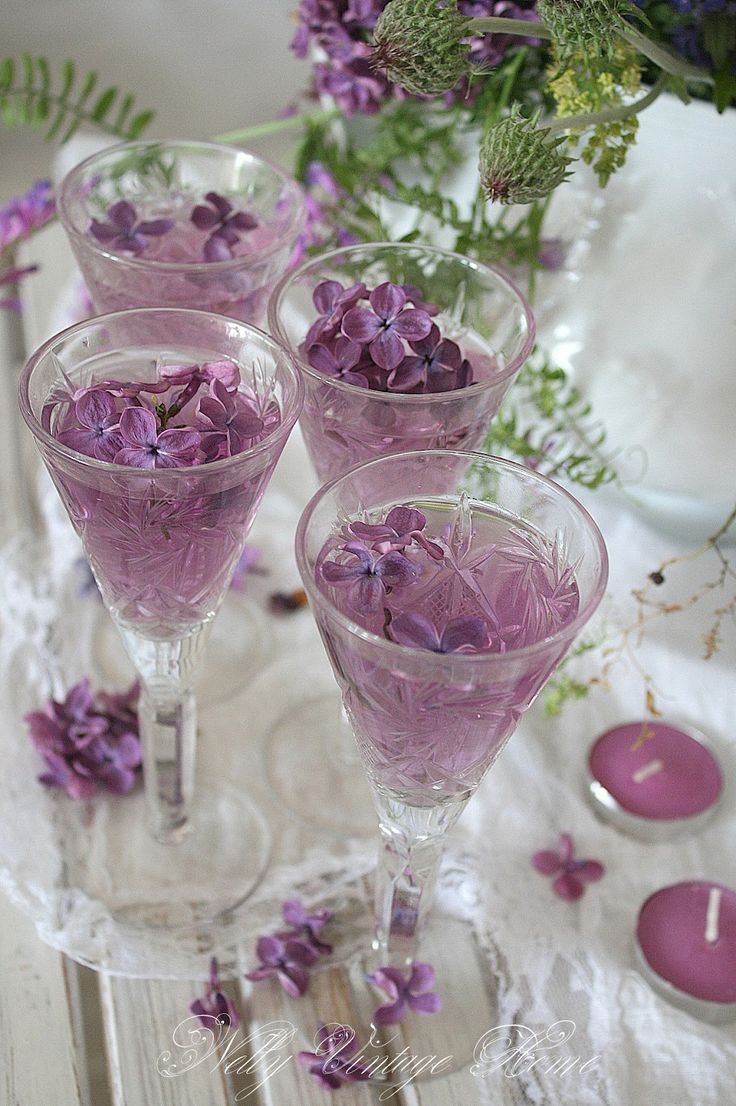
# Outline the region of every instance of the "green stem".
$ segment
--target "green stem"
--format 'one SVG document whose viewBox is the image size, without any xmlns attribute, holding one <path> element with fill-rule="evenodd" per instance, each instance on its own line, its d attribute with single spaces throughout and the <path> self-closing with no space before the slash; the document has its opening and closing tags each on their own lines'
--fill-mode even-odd
<svg viewBox="0 0 736 1106">
<path fill-rule="evenodd" d="M 224 144 L 235 144 L 290 130 L 301 125 L 306 122 L 325 122 L 331 119 L 340 117 L 341 113 L 338 108 L 329 108 L 321 111 L 301 113 L 284 119 L 273 120 L 234 131 L 228 132 L 214 136 L 212 141 Z"/>
<path fill-rule="evenodd" d="M 501 33 L 546 39 L 552 39 L 552 33 L 545 24 L 535 21 L 501 17 L 478 17 L 470 20 L 469 30 L 472 34 L 495 33 Z"/>
<path fill-rule="evenodd" d="M 573 116 L 564 116 L 556 118 L 548 127 L 550 133 L 567 130 L 583 130 L 604 123 L 612 122 L 624 119 L 639 113 L 652 104 L 664 90 L 668 83 L 668 77 L 662 74 L 647 94 L 632 103 L 613 107 L 598 113 Z"/>
<path fill-rule="evenodd" d="M 621 36 L 639 52 L 666 72 L 687 80 L 701 81 L 713 84 L 715 79 L 708 71 L 687 62 L 664 47 L 652 41 L 640 32 L 631 27 L 627 26 L 620 31 Z"/>
</svg>

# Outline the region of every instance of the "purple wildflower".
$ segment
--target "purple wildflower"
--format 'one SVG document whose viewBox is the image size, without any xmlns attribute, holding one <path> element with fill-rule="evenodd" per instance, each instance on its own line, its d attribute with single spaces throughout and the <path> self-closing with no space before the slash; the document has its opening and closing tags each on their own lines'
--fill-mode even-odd
<svg viewBox="0 0 736 1106">
<path fill-rule="evenodd" d="M 307 990 L 309 981 L 308 970 L 317 960 L 319 956 L 317 951 L 302 941 L 295 939 L 283 940 L 274 935 L 264 935 L 259 937 L 256 946 L 256 951 L 261 963 L 259 967 L 245 974 L 245 978 L 251 981 L 257 981 L 274 976 L 278 979 L 286 993 L 294 998 L 301 997 Z"/>
<path fill-rule="evenodd" d="M 16 285 L 27 276 L 37 271 L 39 266 L 34 264 L 33 265 L 17 268 L 13 268 L 0 275 L 0 287 L 11 287 Z M 3 308 L 16 311 L 20 311 L 22 307 L 20 297 L 13 295 L 0 298 L 0 308 Z"/>
<path fill-rule="evenodd" d="M 219 976 L 217 958 L 213 957 L 210 963 L 210 981 L 208 990 L 203 997 L 192 1002 L 190 1006 L 190 1011 L 197 1016 L 206 1027 L 210 1027 L 213 1019 L 221 1025 L 235 1029 L 240 1023 L 240 1015 L 233 1001 L 222 991 Z"/>
<path fill-rule="evenodd" d="M 411 647 L 427 649 L 441 654 L 458 653 L 464 654 L 480 652 L 488 647 L 490 638 L 488 626 L 483 618 L 463 616 L 449 620 L 441 633 L 430 619 L 418 613 L 405 612 L 395 616 L 391 623 L 391 633 L 394 640 L 399 644 Z"/>
<path fill-rule="evenodd" d="M 19 242 L 26 239 L 34 232 L 40 229 L 53 219 L 56 213 L 56 208 L 51 181 L 47 180 L 38 180 L 22 197 L 15 197 L 0 208 L 0 251 L 13 247 Z"/>
<path fill-rule="evenodd" d="M 340 548 L 354 558 L 354 562 L 346 564 L 335 561 L 326 561 L 321 566 L 322 577 L 327 583 L 348 588 L 347 602 L 356 612 L 362 614 L 374 613 L 381 609 L 388 588 L 407 586 L 418 576 L 418 569 L 401 552 L 393 550 L 379 555 L 376 551 L 370 550 L 361 542 L 349 542 Z"/>
<path fill-rule="evenodd" d="M 575 859 L 573 840 L 569 833 L 561 833 L 557 850 L 544 850 L 536 852 L 532 857 L 532 864 L 539 873 L 546 875 L 557 875 L 551 886 L 557 895 L 567 901 L 575 901 L 583 895 L 585 888 L 585 883 L 599 880 L 605 873 L 605 867 L 598 861 Z"/>
<path fill-rule="evenodd" d="M 367 344 L 371 356 L 377 365 L 387 371 L 395 369 L 404 358 L 404 348 L 401 338 L 416 342 L 428 335 L 433 325 L 427 311 L 407 307 L 407 295 L 403 288 L 390 282 L 384 282 L 369 294 L 370 309 L 355 307 L 348 311 L 342 321 L 343 333 L 354 341 Z"/>
<path fill-rule="evenodd" d="M 185 467 L 196 463 L 196 455 L 201 443 L 201 436 L 197 431 L 189 429 L 174 429 L 158 432 L 156 418 L 152 411 L 141 407 L 128 407 L 121 413 L 119 426 L 124 442 L 114 459 L 115 463 L 144 469 Z"/>
<path fill-rule="evenodd" d="M 191 214 L 191 220 L 198 229 L 211 231 L 202 249 L 205 260 L 212 262 L 227 260 L 233 257 L 233 248 L 240 240 L 242 233 L 254 229 L 258 224 L 254 216 L 242 211 L 234 211 L 232 203 L 216 192 L 212 191 L 205 195 L 206 204 L 195 206 Z"/>
<path fill-rule="evenodd" d="M 148 246 L 148 238 L 161 236 L 169 231 L 173 225 L 172 219 L 161 219 L 137 222 L 136 208 L 128 201 L 122 200 L 112 205 L 107 212 L 108 222 L 101 222 L 93 218 L 89 227 L 89 233 L 99 242 L 115 250 L 139 254 Z"/>
<path fill-rule="evenodd" d="M 88 678 L 71 688 L 63 702 L 51 699 L 42 710 L 28 713 L 25 719 L 32 742 L 46 763 L 47 771 L 39 777 L 39 781 L 50 787 L 62 787 L 71 798 L 89 799 L 102 788 L 117 794 L 126 794 L 133 788 L 141 759 L 137 714 L 134 708 L 138 695 L 138 685 L 118 696 L 92 695 Z"/>
<path fill-rule="evenodd" d="M 282 907 L 283 919 L 293 930 L 275 934 L 279 939 L 286 940 L 295 937 L 302 941 L 321 955 L 331 955 L 333 947 L 319 938 L 319 932 L 333 917 L 332 912 L 325 910 L 312 914 L 308 914 L 299 900 L 294 899 L 285 901 Z"/>
<path fill-rule="evenodd" d="M 243 394 L 229 392 L 224 384 L 217 378 L 210 382 L 209 395 L 201 398 L 198 405 L 198 428 L 205 432 L 212 432 L 223 437 L 226 447 L 224 454 L 218 453 L 217 456 L 231 456 L 248 448 L 249 444 L 264 431 L 264 421 L 256 409 L 255 405 Z"/>
<path fill-rule="evenodd" d="M 61 443 L 98 460 L 112 462 L 117 454 L 125 445 L 125 441 L 120 431 L 120 414 L 117 410 L 115 398 L 109 391 L 97 388 L 90 388 L 77 397 L 74 402 L 74 416 L 78 425 L 62 431 L 58 435 L 58 439 Z"/>
<path fill-rule="evenodd" d="M 404 1017 L 408 1009 L 421 1014 L 430 1014 L 438 1012 L 441 1008 L 441 999 L 432 989 L 435 984 L 434 969 L 428 964 L 416 961 L 412 965 L 407 979 L 397 967 L 386 966 L 366 977 L 368 981 L 385 992 L 391 1001 L 377 1008 L 373 1015 L 373 1022 L 376 1026 L 398 1024 Z"/>
<path fill-rule="evenodd" d="M 351 1027 L 342 1025 L 319 1025 L 315 1041 L 315 1052 L 302 1051 L 298 1052 L 298 1061 L 309 1066 L 309 1072 L 323 1089 L 332 1091 L 338 1089 L 346 1083 L 371 1080 L 371 1074 L 368 1068 L 357 1060 L 351 1059 L 362 1047 Z"/>
<path fill-rule="evenodd" d="M 350 532 L 363 541 L 369 541 L 381 552 L 387 552 L 391 549 L 402 550 L 414 542 L 419 543 L 434 560 L 443 559 L 444 553 L 439 545 L 429 540 L 423 532 L 426 526 L 426 516 L 418 509 L 400 505 L 390 510 L 383 523 L 371 524 L 358 521 L 349 525 Z"/>
</svg>

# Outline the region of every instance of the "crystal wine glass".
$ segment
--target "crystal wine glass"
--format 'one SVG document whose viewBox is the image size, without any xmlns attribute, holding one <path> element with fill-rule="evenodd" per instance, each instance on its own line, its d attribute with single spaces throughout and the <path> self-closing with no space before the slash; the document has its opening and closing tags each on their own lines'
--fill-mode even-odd
<svg viewBox="0 0 736 1106">
<path fill-rule="evenodd" d="M 306 386 L 305 403 L 299 423 L 312 464 L 320 481 L 332 479 L 355 464 L 391 453 L 433 448 L 479 449 L 498 407 L 533 347 L 536 325 L 529 305 L 508 277 L 492 267 L 435 246 L 412 243 L 371 243 L 350 246 L 310 259 L 281 279 L 271 298 L 268 311 L 269 331 L 292 350 Z M 353 290 L 362 283 L 371 290 L 387 281 L 407 291 L 412 304 L 429 308 L 434 329 L 472 364 L 473 383 L 444 390 L 454 374 L 438 370 L 432 384 L 443 389 L 417 393 L 369 389 L 352 382 L 357 371 L 327 376 L 309 350 L 309 343 L 326 340 L 313 329 L 322 307 L 332 314 L 322 332 L 330 336 L 346 329 L 346 315 L 354 304 Z M 264 745 L 267 777 L 280 802 L 306 821 L 339 834 L 372 834 L 373 812 L 359 766 L 355 762 L 349 729 L 330 694 L 304 702 L 299 711 L 286 713 L 275 724 Z M 309 782 L 295 792 L 285 768 L 300 750 Z M 330 796 L 343 787 L 343 775 L 352 775 L 355 798 L 349 810 L 333 803 Z M 431 340 L 415 347 L 432 359 Z M 342 751 L 326 759 L 325 748 Z M 382 481 L 388 470 L 378 469 Z"/>
<path fill-rule="evenodd" d="M 70 170 L 59 190 L 59 215 L 98 314 L 137 307 L 173 307 L 199 309 L 234 317 L 260 327 L 264 324 L 268 297 L 277 279 L 283 275 L 307 216 L 301 187 L 279 168 L 243 149 L 203 142 L 168 140 L 127 142 L 99 151 Z M 256 603 L 246 595 L 228 595 L 198 681 L 202 697 L 221 699 L 245 672 L 250 677 L 268 661 L 270 636 L 266 619 Z M 106 677 L 121 679 L 119 656 L 106 619 L 98 629 L 98 659 Z"/>
<path fill-rule="evenodd" d="M 337 681 L 375 802 L 381 841 L 375 890 L 374 964 L 405 967 L 417 958 L 447 835 L 519 722 L 601 600 L 607 580 L 607 555 L 602 536 L 585 509 L 559 485 L 517 464 L 477 453 L 435 450 L 385 457 L 355 467 L 320 489 L 303 512 L 296 535 L 297 561 L 316 622 Z M 438 979 L 438 991 L 452 989 L 447 980 Z"/>
<path fill-rule="evenodd" d="M 260 502 L 301 406 L 303 388 L 290 355 L 264 333 L 234 319 L 202 312 L 173 309 L 140 309 L 109 314 L 74 326 L 49 340 L 33 355 L 20 376 L 20 409 L 84 548 L 103 597 L 141 682 L 139 716 L 144 768 L 144 794 L 151 839 L 140 833 L 143 811 L 128 812 L 141 801 L 132 796 L 111 808 L 104 832 L 109 855 L 103 890 L 87 888 L 87 893 L 106 900 L 112 912 L 151 924 L 187 926 L 217 917 L 245 898 L 263 872 L 270 842 L 264 819 L 246 797 L 214 777 L 206 794 L 194 792 L 197 711 L 192 686 L 196 668 Z M 171 366 L 232 363 L 241 372 L 240 392 L 245 390 L 263 412 L 263 430 L 250 446 L 221 459 L 185 467 L 138 468 L 93 458 L 58 439 L 68 397 L 102 381 L 147 382 Z"/>
</svg>

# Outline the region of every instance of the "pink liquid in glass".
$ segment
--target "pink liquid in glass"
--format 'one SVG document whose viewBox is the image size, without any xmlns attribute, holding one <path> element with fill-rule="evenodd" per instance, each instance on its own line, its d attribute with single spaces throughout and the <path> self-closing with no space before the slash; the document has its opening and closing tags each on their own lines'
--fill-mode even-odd
<svg viewBox="0 0 736 1106">
<path fill-rule="evenodd" d="M 346 541 L 344 529 L 324 545 L 315 570 L 319 588 L 347 618 L 371 633 L 363 638 L 327 617 L 319 607 L 315 612 L 369 775 L 376 786 L 418 807 L 462 799 L 472 793 L 505 744 L 520 719 L 569 646 L 580 603 L 574 568 L 567 562 L 564 550 L 512 516 L 456 498 L 413 501 L 428 519 L 424 534 L 442 547 L 445 556 L 435 561 L 416 543 L 403 551 L 420 572 L 412 584 L 389 589 L 379 610 L 369 615 L 357 613 L 348 601 L 346 588 L 328 585 L 321 577 L 320 565 L 325 559 L 350 560 L 338 550 Z M 428 649 L 388 646 L 391 621 L 406 611 L 426 616 L 440 632 L 450 620 L 463 616 L 483 619 L 489 630 L 487 647 L 471 655 L 432 652 Z M 370 513 L 369 523 L 381 522 L 388 509 Z"/>
</svg>

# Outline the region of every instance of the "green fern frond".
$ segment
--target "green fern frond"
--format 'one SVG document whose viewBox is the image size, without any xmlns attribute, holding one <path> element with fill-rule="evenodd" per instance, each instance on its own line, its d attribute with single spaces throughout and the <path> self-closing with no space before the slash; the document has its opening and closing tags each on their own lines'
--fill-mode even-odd
<svg viewBox="0 0 736 1106">
<path fill-rule="evenodd" d="M 9 57 L 0 62 L 0 119 L 9 127 L 27 125 L 45 131 L 46 140 L 58 139 L 62 144 L 70 139 L 82 124 L 88 124 L 121 140 L 131 140 L 139 137 L 152 120 L 154 113 L 148 109 L 134 114 L 135 97 L 131 94 L 122 95 L 116 86 L 107 87 L 94 96 L 99 81 L 96 71 L 89 71 L 78 79 L 76 68 L 71 60 L 65 61 L 55 81 L 47 59 L 22 53 L 19 63 Z"/>
</svg>

